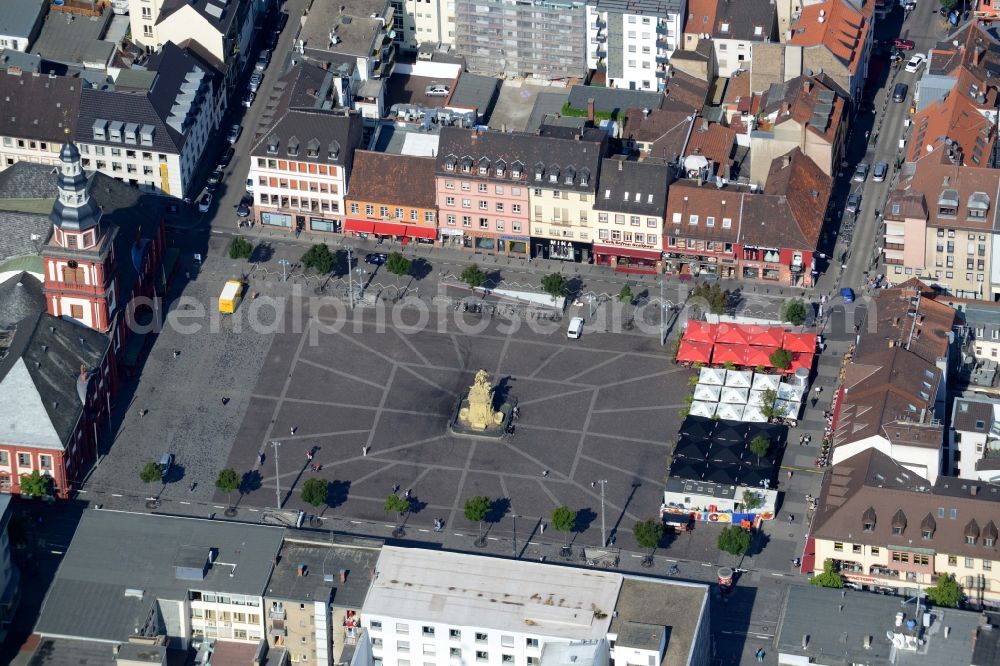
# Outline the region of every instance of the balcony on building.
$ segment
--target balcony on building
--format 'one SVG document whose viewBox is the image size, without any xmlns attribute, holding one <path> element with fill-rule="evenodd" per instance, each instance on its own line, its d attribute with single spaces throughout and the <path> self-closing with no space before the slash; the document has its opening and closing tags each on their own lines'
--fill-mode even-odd
<svg viewBox="0 0 1000 666">
<path fill-rule="evenodd" d="M 843 560 L 833 559 L 834 568 L 841 572 L 848 573 L 856 573 L 860 574 L 864 573 L 864 567 L 860 563 L 848 560 Z"/>
<path fill-rule="evenodd" d="M 900 574 L 899 570 L 891 568 L 887 566 L 877 565 L 872 565 L 870 569 L 870 574 L 873 576 L 878 576 L 888 578 L 899 578 Z"/>
<path fill-rule="evenodd" d="M 272 619 L 268 631 L 269 634 L 272 638 L 277 637 L 283 637 L 287 636 L 287 628 L 284 620 Z"/>
<path fill-rule="evenodd" d="M 272 620 L 277 620 L 284 621 L 287 617 L 287 613 L 284 608 L 276 608 L 272 607 L 269 612 L 268 617 Z"/>
<path fill-rule="evenodd" d="M 667 65 L 658 65 L 655 72 L 655 76 L 658 78 L 666 78 L 668 71 Z"/>
</svg>

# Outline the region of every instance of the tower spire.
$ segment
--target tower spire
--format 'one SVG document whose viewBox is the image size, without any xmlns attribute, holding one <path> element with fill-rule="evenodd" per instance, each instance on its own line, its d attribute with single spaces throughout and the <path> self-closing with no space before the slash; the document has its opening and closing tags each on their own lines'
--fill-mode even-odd
<svg viewBox="0 0 1000 666">
<path fill-rule="evenodd" d="M 60 165 L 60 172 L 57 183 L 59 194 L 50 216 L 51 221 L 61 231 L 78 233 L 99 226 L 102 211 L 91 198 L 88 189 L 88 180 L 83 170 L 79 151 L 73 143 L 65 143 L 59 153 Z"/>
</svg>

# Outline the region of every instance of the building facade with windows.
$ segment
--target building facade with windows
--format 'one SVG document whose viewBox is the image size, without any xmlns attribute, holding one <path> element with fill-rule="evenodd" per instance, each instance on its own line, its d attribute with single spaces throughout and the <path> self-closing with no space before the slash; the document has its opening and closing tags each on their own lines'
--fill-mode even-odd
<svg viewBox="0 0 1000 666">
<path fill-rule="evenodd" d="M 954 401 L 951 416 L 949 436 L 949 447 L 952 454 L 952 469 L 957 477 L 992 483 L 1000 482 L 1000 402 L 996 399 L 974 394 L 958 396 Z"/>
<path fill-rule="evenodd" d="M 293 537 L 286 536 L 268 582 L 264 600 L 268 643 L 272 648 L 287 650 L 291 663 L 316 666 L 351 663 L 360 664 L 353 657 L 367 641 L 361 626 L 361 612 L 370 583 L 368 573 L 374 569 L 380 553 L 381 542 L 359 538 L 338 538 L 336 546 L 325 540 L 311 539 L 300 534 Z"/>
<path fill-rule="evenodd" d="M 662 90 L 666 89 L 667 64 L 674 51 L 679 48 L 686 12 L 687 0 L 640 0 L 636 2 L 621 0 L 589 0 L 586 7 L 587 51 L 587 68 L 592 71 L 605 72 L 607 87 L 640 90 Z"/>
<path fill-rule="evenodd" d="M 347 200 L 348 211 L 344 229 L 348 233 L 392 237 L 400 240 L 434 242 L 438 236 L 435 182 L 435 160 L 431 157 L 396 155 L 357 150 L 355 154 L 351 190 Z"/>
<path fill-rule="evenodd" d="M 109 645 L 128 642 L 131 636 L 152 640 L 164 636 L 167 647 L 186 650 L 194 639 L 207 639 L 257 645 L 265 638 L 264 599 L 267 584 L 282 543 L 283 528 L 210 520 L 137 514 L 102 510 L 84 511 L 78 529 L 67 550 L 37 622 L 35 634 Z M 109 607 L 117 608 L 117 613 L 103 612 Z"/>
<path fill-rule="evenodd" d="M 618 269 L 645 272 L 655 271 L 662 265 L 664 219 L 666 211 L 668 183 L 672 180 L 672 168 L 656 161 L 643 162 L 609 158 L 602 161 L 600 182 L 594 206 L 596 229 L 593 244 L 594 263 L 614 266 Z"/>
<path fill-rule="evenodd" d="M 543 663 L 581 663 L 596 666 L 658 663 L 709 664 L 707 587 L 606 572 L 591 571 L 584 577 L 578 571 L 535 562 L 491 559 L 486 564 L 480 556 L 447 552 L 435 552 L 384 546 L 381 552 L 361 615 L 361 623 L 369 637 L 375 662 L 388 666 L 402 666 L 415 662 L 445 666 L 457 662 L 490 666 L 539 666 Z M 489 600 L 500 598 L 508 599 L 504 605 Z M 483 567 L 488 567 L 492 574 L 483 577 Z M 567 660 L 552 659 L 555 653 Z"/>
<path fill-rule="evenodd" d="M 584 76 L 587 67 L 585 42 L 587 33 L 586 22 L 586 3 L 582 0 L 455 0 L 455 48 L 457 53 L 465 57 L 468 69 L 474 73 L 546 79 L 563 79 Z"/>
<path fill-rule="evenodd" d="M 1000 274 L 994 275 L 994 254 L 998 246 L 996 240 L 1000 227 L 997 204 L 1000 193 L 1000 177 L 995 170 L 968 165 L 920 161 L 913 176 L 905 181 L 890 195 L 885 211 L 885 261 L 889 276 L 914 276 L 933 281 L 958 298 L 993 300 L 1000 295 Z"/>
<path fill-rule="evenodd" d="M 170 43 L 155 58 L 156 70 L 129 70 L 121 73 L 112 88 L 85 88 L 81 95 L 74 139 L 83 157 L 83 166 L 88 171 L 98 171 L 122 180 L 143 190 L 183 198 L 193 195 L 194 178 L 211 134 L 218 126 L 224 107 L 220 101 L 221 81 L 217 72 L 191 53 Z"/>
<path fill-rule="evenodd" d="M 257 221 L 263 225 L 297 232 L 304 231 L 342 232 L 345 216 L 345 201 L 356 148 L 362 139 L 362 118 L 357 112 L 337 112 L 291 109 L 280 115 L 251 150 L 251 163 L 248 178 L 252 186 L 255 203 L 254 214 Z"/>
<path fill-rule="evenodd" d="M 771 282 L 799 286 L 811 286 L 816 277 L 814 258 L 824 222 L 833 180 L 797 148 L 773 161 L 763 191 L 746 186 L 724 183 L 717 177 L 703 181 L 684 179 L 674 182 L 669 189 L 664 235 L 665 269 L 669 274 L 718 276 L 724 278 Z"/>
<path fill-rule="evenodd" d="M 812 529 L 815 546 L 814 573 L 821 573 L 826 560 L 830 560 L 850 586 L 912 596 L 933 585 L 942 574 L 952 575 L 961 586 L 970 603 L 977 606 L 1000 607 L 1000 553 L 997 548 L 1000 489 L 994 485 L 942 476 L 934 484 L 905 468 L 880 451 L 870 448 L 835 466 L 824 480 Z"/>
<path fill-rule="evenodd" d="M 201 51 L 213 59 L 212 65 L 222 72 L 226 97 L 235 90 L 253 47 L 253 36 L 257 15 L 257 1 L 250 0 L 128 0 L 131 34 L 136 43 L 150 53 L 158 51 L 170 42 L 180 45 L 192 42 L 198 45 Z"/>
<path fill-rule="evenodd" d="M 594 203 L 601 161 L 607 149 L 607 134 L 601 129 L 587 128 L 566 133 L 543 127 L 539 139 L 544 139 L 546 146 L 545 155 L 535 152 L 534 161 L 529 164 L 530 185 L 529 202 L 531 213 L 531 256 L 544 258 L 587 263 L 590 258 L 594 236 Z"/>
<path fill-rule="evenodd" d="M 77 127 L 81 95 L 86 83 L 76 76 L 55 76 L 25 71 L 19 65 L 0 68 L 0 95 L 4 100 L 4 112 L 0 122 L 0 170 L 22 161 L 53 165 L 58 165 L 61 145 L 67 138 L 73 136 Z M 39 99 L 47 100 L 45 104 L 38 104 Z"/>
<path fill-rule="evenodd" d="M 114 359 L 107 336 L 45 312 L 45 299 L 40 281 L 27 274 L 13 276 L 0 286 L 0 303 L 5 314 L 0 323 L 0 351 L 4 352 L 0 366 L 0 396 L 7 416 L 0 430 L 0 493 L 21 493 L 21 477 L 37 472 L 51 480 L 51 492 L 64 500 L 96 460 L 96 435 L 107 419 L 107 403 L 114 380 Z"/>
<path fill-rule="evenodd" d="M 590 254 L 594 194 L 600 165 L 607 139 L 604 131 L 589 129 L 555 132 L 544 128 L 537 133 L 510 133 L 445 127 L 441 130 L 435 175 L 441 240 L 446 244 L 489 253 L 554 258 L 580 261 Z"/>
</svg>

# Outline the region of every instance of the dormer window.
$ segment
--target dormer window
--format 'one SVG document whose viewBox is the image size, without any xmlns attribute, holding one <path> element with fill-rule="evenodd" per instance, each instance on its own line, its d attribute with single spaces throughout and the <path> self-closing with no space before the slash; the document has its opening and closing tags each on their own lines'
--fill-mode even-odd
<svg viewBox="0 0 1000 666">
<path fill-rule="evenodd" d="M 503 177 L 504 175 L 505 170 L 502 166 L 498 166 L 495 171 L 496 178 L 497 177 Z"/>
<path fill-rule="evenodd" d="M 98 119 L 94 121 L 92 130 L 94 139 L 97 140 L 103 141 L 107 140 L 107 127 L 108 121 L 103 119 Z"/>
<path fill-rule="evenodd" d="M 990 200 L 989 195 L 983 192 L 974 192 L 969 198 L 967 205 L 967 214 L 970 219 L 985 219 L 990 206 Z"/>
<path fill-rule="evenodd" d="M 905 514 L 899 509 L 893 517 L 891 522 L 892 534 L 896 536 L 901 536 L 905 529 L 907 521 Z"/>
<path fill-rule="evenodd" d="M 277 136 L 273 136 L 268 139 L 267 148 L 267 152 L 270 154 L 278 154 L 279 140 Z"/>
<path fill-rule="evenodd" d="M 874 508 L 870 506 L 864 513 L 862 517 L 863 523 L 863 528 L 865 532 L 872 532 L 875 526 L 877 517 Z"/>
<path fill-rule="evenodd" d="M 729 34 L 730 24 L 726 22 L 724 22 L 720 24 L 720 32 L 725 34 Z"/>
<path fill-rule="evenodd" d="M 341 152 L 341 146 L 338 141 L 334 140 L 328 144 L 328 159 L 333 160 L 338 159 Z"/>
<path fill-rule="evenodd" d="M 975 545 L 980 535 L 980 530 L 976 521 L 973 519 L 965 526 L 964 533 L 967 545 Z"/>
<path fill-rule="evenodd" d="M 606 189 L 605 191 L 604 198 L 606 199 L 610 199 L 611 195 L 611 191 L 610 189 Z"/>
<path fill-rule="evenodd" d="M 299 141 L 295 136 L 289 139 L 287 146 L 287 154 L 290 156 L 297 156 L 299 151 Z"/>
<path fill-rule="evenodd" d="M 938 214 L 944 216 L 956 216 L 959 204 L 959 199 L 958 192 L 953 189 L 945 189 L 940 194 L 938 202 Z"/>
<path fill-rule="evenodd" d="M 580 186 L 588 186 L 589 180 L 589 169 L 582 169 L 580 173 Z"/>
<path fill-rule="evenodd" d="M 454 171 L 455 167 L 455 166 L 454 162 L 450 162 L 450 161 L 445 163 L 445 169 L 448 171 Z"/>
<path fill-rule="evenodd" d="M 308 142 L 307 147 L 307 155 L 310 157 L 318 157 L 318 153 L 320 145 L 318 140 L 314 138 Z"/>
</svg>

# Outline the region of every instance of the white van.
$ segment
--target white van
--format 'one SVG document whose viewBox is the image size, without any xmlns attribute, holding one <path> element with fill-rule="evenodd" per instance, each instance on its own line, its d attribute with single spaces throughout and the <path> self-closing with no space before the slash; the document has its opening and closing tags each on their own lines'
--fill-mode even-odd
<svg viewBox="0 0 1000 666">
<path fill-rule="evenodd" d="M 245 183 L 245 187 L 246 191 L 247 192 L 252 194 L 254 190 L 254 186 L 253 179 L 251 178 L 247 178 Z"/>
<path fill-rule="evenodd" d="M 567 337 L 571 339 L 577 339 L 581 337 L 584 323 L 584 319 L 581 317 L 574 317 L 570 320 L 567 332 Z"/>
</svg>

